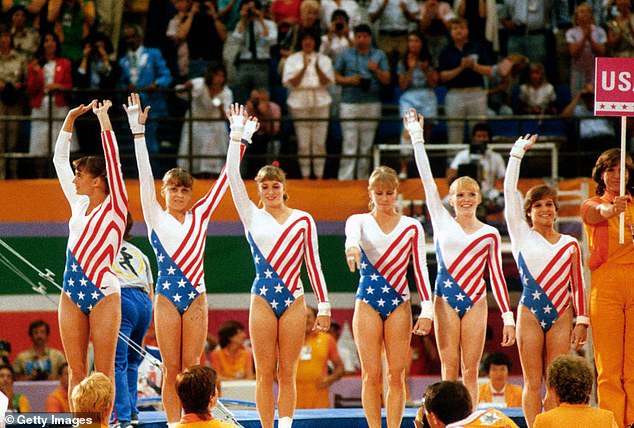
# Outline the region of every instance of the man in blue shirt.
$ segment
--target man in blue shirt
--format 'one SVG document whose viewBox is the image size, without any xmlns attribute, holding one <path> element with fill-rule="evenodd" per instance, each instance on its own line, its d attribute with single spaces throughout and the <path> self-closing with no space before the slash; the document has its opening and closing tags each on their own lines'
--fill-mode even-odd
<svg viewBox="0 0 634 428">
<path fill-rule="evenodd" d="M 354 28 L 354 47 L 347 48 L 336 58 L 334 67 L 336 83 L 342 86 L 342 93 L 340 109 L 341 126 L 343 134 L 342 153 L 345 157 L 341 159 L 338 176 L 339 180 L 367 179 L 369 175 L 369 157 L 379 119 L 381 114 L 380 87 L 389 83 L 390 79 L 389 65 L 385 53 L 372 47 L 372 36 L 370 27 L 366 24 L 360 24 Z M 371 119 L 366 121 L 347 121 L 347 119 L 362 119 Z"/>
</svg>

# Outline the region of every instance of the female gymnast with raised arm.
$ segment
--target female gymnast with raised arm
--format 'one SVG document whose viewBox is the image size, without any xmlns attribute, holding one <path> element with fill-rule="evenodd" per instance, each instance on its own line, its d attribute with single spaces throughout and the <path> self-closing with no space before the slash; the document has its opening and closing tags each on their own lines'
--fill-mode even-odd
<svg viewBox="0 0 634 428">
<path fill-rule="evenodd" d="M 589 320 L 586 310 L 581 252 L 577 240 L 573 237 L 559 233 L 554 227 L 559 206 L 556 190 L 546 185 L 533 186 L 523 199 L 518 187 L 521 160 L 528 149 L 535 143 L 538 135 L 519 137 L 511 151 L 504 183 L 505 215 L 511 240 L 513 256 L 516 260 L 523 289 L 518 311 L 517 339 L 524 380 L 522 405 L 527 425 L 532 428 L 536 416 L 542 410 L 541 389 L 548 365 L 558 355 L 569 353 L 571 347 L 578 351 L 586 341 Z M 556 398 L 547 388 L 543 406 L 546 411 L 556 407 Z M 571 302 L 577 316 L 573 329 L 573 310 Z"/>
<path fill-rule="evenodd" d="M 482 199 L 478 182 L 469 177 L 459 177 L 451 185 L 449 191 L 449 201 L 455 212 L 454 218 L 443 205 L 434 180 L 424 146 L 423 127 L 423 117 L 411 109 L 404 118 L 405 127 L 409 132 L 414 149 L 416 162 L 424 189 L 433 227 L 438 269 L 435 284 L 436 297 L 434 304 L 435 330 L 442 367 L 442 380 L 457 380 L 461 370 L 464 383 L 471 395 L 473 406 L 478 404 L 478 370 L 485 343 L 487 320 L 486 284 L 483 277 L 487 264 L 494 297 L 501 311 L 504 325 L 503 329 L 502 346 L 513 346 L 515 339 L 515 325 L 502 268 L 501 255 L 501 238 L 498 230 L 478 220 L 476 210 Z"/>
<path fill-rule="evenodd" d="M 206 342 L 208 323 L 208 310 L 203 261 L 208 223 L 212 214 L 227 190 L 227 178 L 224 169 L 210 191 L 191 206 L 193 181 L 191 174 L 180 168 L 171 169 L 164 176 L 160 195 L 164 198 L 165 209 L 158 203 L 144 132 L 150 106 L 141 107 L 139 94 L 133 93 L 129 98 L 126 110 L 131 130 L 134 136 L 135 150 L 138 167 L 142 208 L 151 244 L 155 252 L 159 270 L 155 293 L 156 297 L 154 318 L 157 338 L 163 361 L 162 399 L 166 413 L 168 424 L 177 424 L 181 416 L 181 405 L 175 388 L 176 376 L 185 369 L 199 363 Z"/>
<path fill-rule="evenodd" d="M 71 207 L 72 214 L 69 223 L 69 233 L 62 293 L 60 299 L 58 316 L 62 341 L 69 368 L 69 394 L 87 375 L 87 356 L 89 340 L 93 341 L 95 370 L 114 378 L 114 360 L 121 315 L 120 284 L 112 268 L 113 259 L 119 252 L 126 222 L 128 200 L 122 176 L 117 143 L 108 114 L 112 103 L 108 100 L 99 103 L 95 100 L 86 106 L 81 105 L 72 109 L 68 113 L 56 142 L 53 161 L 62 190 Z M 75 119 L 92 109 L 101 126 L 101 137 L 105 158 L 90 156 L 79 158 L 73 162 L 74 173 L 69 161 L 70 142 Z"/>
<path fill-rule="evenodd" d="M 278 428 L 290 428 L 295 408 L 296 396 L 296 374 L 305 332 L 306 312 L 303 286 L 299 276 L 303 258 L 305 260 L 309 278 L 318 301 L 318 314 L 314 328 L 326 332 L 330 325 L 330 304 L 319 258 L 316 225 L 311 215 L 306 212 L 288 207 L 285 173 L 277 166 L 263 166 L 255 176 L 261 208 L 251 201 L 239 171 L 239 158 L 241 143 L 246 134 L 251 135 L 257 129 L 258 121 L 252 117 L 247 119 L 244 107 L 234 103 L 228 115 L 231 123 L 230 142 L 226 165 L 229 184 L 237 211 L 244 226 L 256 269 L 256 276 L 252 286 L 249 320 L 250 337 L 255 361 L 256 379 L 256 404 L 263 428 L 272 428 L 274 424 L 275 399 L 272 393 L 273 383 L 276 376 L 279 387 L 277 403 L 279 419 Z"/>
</svg>

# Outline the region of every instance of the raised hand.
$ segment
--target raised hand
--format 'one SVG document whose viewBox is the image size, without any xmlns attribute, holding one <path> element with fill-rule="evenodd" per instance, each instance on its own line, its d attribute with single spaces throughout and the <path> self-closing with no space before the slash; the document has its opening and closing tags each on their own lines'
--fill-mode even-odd
<svg viewBox="0 0 634 428">
<path fill-rule="evenodd" d="M 424 123 L 424 117 L 420 114 L 416 113 L 415 109 L 410 109 L 405 115 L 403 119 L 404 127 L 408 130 L 412 144 L 420 143 L 424 143 L 423 127 Z"/>
<path fill-rule="evenodd" d="M 517 158 L 521 159 L 524 155 L 526 151 L 532 147 L 535 143 L 539 135 L 533 135 L 527 134 L 523 137 L 519 137 L 514 144 L 513 148 L 511 150 L 510 155 Z"/>
<path fill-rule="evenodd" d="M 257 117 L 253 116 L 249 116 L 244 126 L 243 132 L 242 139 L 250 143 L 253 135 L 259 128 L 260 124 Z"/>
<path fill-rule="evenodd" d="M 238 103 L 232 104 L 227 112 L 227 118 L 230 123 L 230 139 L 237 142 L 241 141 L 244 128 L 247 119 L 245 106 Z"/>
<path fill-rule="evenodd" d="M 104 101 L 100 102 L 91 103 L 92 107 L 92 110 L 95 115 L 99 116 L 107 113 L 109 109 L 112 105 L 112 102 L 109 100 L 102 100 Z"/>
<path fill-rule="evenodd" d="M 139 93 L 131 93 L 128 97 L 128 105 L 122 105 L 127 115 L 130 128 L 133 135 L 144 134 L 145 130 L 145 124 L 147 120 L 149 111 L 151 107 L 147 106 L 143 110 L 141 104 Z"/>
<path fill-rule="evenodd" d="M 69 110 L 67 117 L 74 119 L 84 114 L 89 111 L 93 110 L 93 109 L 97 103 L 97 100 L 92 100 L 90 104 L 86 105 L 82 104 L 74 108 Z"/>
</svg>

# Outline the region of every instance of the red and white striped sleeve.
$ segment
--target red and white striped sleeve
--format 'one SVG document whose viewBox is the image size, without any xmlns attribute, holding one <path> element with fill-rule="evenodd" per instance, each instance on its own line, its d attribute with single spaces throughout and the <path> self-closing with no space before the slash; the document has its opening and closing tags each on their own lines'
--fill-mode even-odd
<svg viewBox="0 0 634 428">
<path fill-rule="evenodd" d="M 501 238 L 497 229 L 494 234 L 493 243 L 489 247 L 488 264 L 490 280 L 493 293 L 496 302 L 502 313 L 502 317 L 505 325 L 515 325 L 513 313 L 510 308 L 510 300 L 506 282 L 503 274 L 501 248 Z"/>
<path fill-rule="evenodd" d="M 117 141 L 113 130 L 106 130 L 101 133 L 103 147 L 106 165 L 108 183 L 109 187 L 111 208 L 115 216 L 122 221 L 123 226 L 122 233 L 126 223 L 128 206 L 128 199 L 122 172 Z"/>
<path fill-rule="evenodd" d="M 579 245 L 577 240 L 574 240 L 571 271 L 571 283 L 573 302 L 576 315 L 576 324 L 582 324 L 589 325 L 590 321 L 587 313 L 585 297 L 585 283 L 583 274 L 581 253 Z"/>
<path fill-rule="evenodd" d="M 433 319 L 433 302 L 427 265 L 426 261 L 427 257 L 425 245 L 425 236 L 424 231 L 420 223 L 416 221 L 414 234 L 412 240 L 412 254 L 415 280 L 417 289 L 421 300 L 421 312 L 419 318 L 424 318 Z"/>
<path fill-rule="evenodd" d="M 316 225 L 312 217 L 307 214 L 308 219 L 306 232 L 304 235 L 304 245 L 305 249 L 304 254 L 308 275 L 314 292 L 318 301 L 318 309 L 319 315 L 330 315 L 330 306 L 328 296 L 328 292 L 325 280 L 323 274 L 318 249 L 318 239 Z"/>
</svg>

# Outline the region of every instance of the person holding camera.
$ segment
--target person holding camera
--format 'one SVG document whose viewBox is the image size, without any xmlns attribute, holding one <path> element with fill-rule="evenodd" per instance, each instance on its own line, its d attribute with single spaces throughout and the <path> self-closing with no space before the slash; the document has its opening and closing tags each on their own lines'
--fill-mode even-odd
<svg viewBox="0 0 634 428">
<path fill-rule="evenodd" d="M 328 31 L 333 32 L 337 27 L 333 28 L 333 23 L 336 23 L 334 13 L 337 11 L 344 12 L 346 17 L 345 23 L 347 27 L 350 21 L 354 25 L 361 23 L 361 14 L 359 4 L 354 0 L 321 0 L 320 17 L 320 23 L 324 32 Z M 339 28 L 340 33 L 345 28 Z M 346 29 L 346 33 L 348 33 L 350 29 Z"/>
<path fill-rule="evenodd" d="M 13 367 L 16 375 L 19 380 L 54 380 L 58 378 L 62 365 L 65 361 L 64 354 L 58 350 L 47 346 L 47 342 L 50 334 L 50 328 L 49 324 L 42 320 L 34 320 L 29 326 L 29 336 L 33 344 L 31 348 L 25 350 L 17 354 Z"/>
<path fill-rule="evenodd" d="M 349 27 L 349 23 L 350 19 L 348 13 L 342 9 L 337 9 L 331 14 L 328 34 L 321 35 L 320 53 L 328 56 L 334 61 L 338 55 L 342 53 L 347 48 L 353 46 L 353 41 L 354 35 Z"/>
<path fill-rule="evenodd" d="M 227 149 L 228 133 L 225 118 L 225 111 L 233 101 L 233 93 L 227 85 L 227 73 L 225 67 L 221 64 L 216 64 L 208 69 L 204 77 L 196 77 L 176 87 L 179 97 L 188 99 L 188 94 L 185 90 L 191 90 L 191 117 L 195 119 L 208 119 L 194 121 L 191 127 L 192 134 L 190 147 L 190 126 L 188 122 L 183 125 L 180 141 L 178 167 L 191 171 L 193 175 L 212 176 L 217 177 L 223 167 Z M 195 158 L 190 162 L 186 155 L 199 156 L 203 155 L 222 156 L 222 158 Z"/>
<path fill-rule="evenodd" d="M 290 90 L 287 103 L 295 122 L 299 160 L 302 177 L 309 178 L 313 175 L 319 179 L 323 178 L 326 150 L 326 141 L 328 126 L 329 107 L 332 100 L 326 87 L 334 83 L 334 72 L 330 58 L 314 51 L 319 40 L 317 33 L 312 29 L 307 28 L 300 32 L 299 37 L 302 47 L 302 51 L 292 54 L 286 61 L 282 81 Z"/>
<path fill-rule="evenodd" d="M 264 17 L 260 0 L 242 0 L 240 12 L 241 18 L 232 35 L 232 40 L 240 46 L 238 55 L 236 59 L 236 72 L 232 82 L 234 86 L 235 97 L 238 102 L 244 103 L 253 89 L 261 87 L 268 87 L 270 78 L 269 73 L 270 48 L 277 42 L 277 28 L 274 22 Z"/>
<path fill-rule="evenodd" d="M 472 132 L 471 142 L 469 148 L 459 151 L 454 158 L 446 172 L 447 183 L 450 185 L 458 176 L 465 175 L 472 177 L 480 184 L 483 201 L 485 209 L 496 211 L 490 206 L 492 204 L 497 207 L 497 213 L 503 208 L 503 200 L 501 197 L 501 193 L 496 187 L 496 180 L 504 178 L 506 167 L 504 159 L 502 155 L 486 147 L 492 140 L 492 132 L 489 126 L 485 122 L 480 122 L 475 125 Z"/>
<path fill-rule="evenodd" d="M 340 109 L 340 116 L 343 135 L 342 152 L 344 156 L 341 160 L 338 176 L 338 180 L 367 179 L 369 175 L 369 158 L 376 130 L 381 113 L 380 86 L 390 84 L 390 73 L 387 57 L 383 51 L 372 47 L 372 34 L 370 26 L 366 24 L 360 24 L 354 28 L 354 46 L 343 51 L 337 58 L 334 66 L 336 83 L 342 86 L 342 95 Z"/>
</svg>

